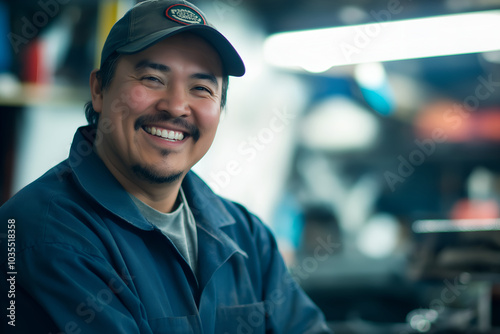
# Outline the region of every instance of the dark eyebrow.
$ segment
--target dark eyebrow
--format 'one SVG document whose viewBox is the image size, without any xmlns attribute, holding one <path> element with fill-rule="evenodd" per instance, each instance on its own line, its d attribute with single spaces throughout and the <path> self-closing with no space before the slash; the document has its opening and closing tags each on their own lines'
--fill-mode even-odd
<svg viewBox="0 0 500 334">
<path fill-rule="evenodd" d="M 169 67 L 165 65 L 152 62 L 146 59 L 141 61 L 136 64 L 135 69 L 136 71 L 139 70 L 146 68 L 149 68 L 163 72 L 169 72 L 170 70 L 170 68 Z"/>
</svg>

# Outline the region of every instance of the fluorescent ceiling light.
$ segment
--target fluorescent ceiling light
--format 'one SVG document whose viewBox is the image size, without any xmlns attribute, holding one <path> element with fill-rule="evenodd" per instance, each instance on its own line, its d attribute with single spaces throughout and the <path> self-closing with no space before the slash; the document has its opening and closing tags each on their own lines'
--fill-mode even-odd
<svg viewBox="0 0 500 334">
<path fill-rule="evenodd" d="M 416 233 L 425 233 L 448 232 L 465 232 L 488 231 L 500 231 L 500 219 L 460 219 L 458 220 L 417 220 L 412 225 L 412 230 Z"/>
<path fill-rule="evenodd" d="M 312 72 L 323 72 L 334 66 L 348 65 L 371 62 L 378 62 L 482 52 L 500 50 L 500 39 L 497 35 L 500 30 L 500 10 L 489 11 L 386 22 L 302 31 L 281 33 L 268 37 L 264 46 L 264 54 L 267 61 L 271 64 L 279 67 L 292 68 L 302 68 Z"/>
</svg>

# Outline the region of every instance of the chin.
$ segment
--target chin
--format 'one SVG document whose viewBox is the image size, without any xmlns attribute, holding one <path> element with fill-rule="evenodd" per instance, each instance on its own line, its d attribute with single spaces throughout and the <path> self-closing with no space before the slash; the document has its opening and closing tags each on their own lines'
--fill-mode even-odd
<svg viewBox="0 0 500 334">
<path fill-rule="evenodd" d="M 181 179 L 185 171 L 160 171 L 151 166 L 136 165 L 132 167 L 132 170 L 137 177 L 148 182 L 152 184 L 170 184 L 176 182 Z"/>
</svg>

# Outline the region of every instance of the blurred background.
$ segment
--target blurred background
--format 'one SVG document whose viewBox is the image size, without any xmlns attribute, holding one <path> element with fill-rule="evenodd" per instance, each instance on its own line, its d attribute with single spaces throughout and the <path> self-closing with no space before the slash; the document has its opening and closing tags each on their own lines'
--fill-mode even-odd
<svg viewBox="0 0 500 334">
<path fill-rule="evenodd" d="M 291 274 L 322 309 L 335 333 L 387 334 L 428 333 L 500 333 L 500 0 L 382 0 L 321 1 L 317 0 L 193 0 L 236 47 L 247 65 L 246 76 L 230 80 L 228 100 L 212 150 L 193 168 L 218 193 L 245 205 L 273 229 Z M 28 0 L 20 1 L 0 1 L 0 172 L 1 203 L 66 157 L 76 128 L 86 124 L 82 105 L 90 99 L 88 84 L 90 71 L 99 63 L 100 49 L 111 26 L 136 1 L 130 0 Z"/>
</svg>

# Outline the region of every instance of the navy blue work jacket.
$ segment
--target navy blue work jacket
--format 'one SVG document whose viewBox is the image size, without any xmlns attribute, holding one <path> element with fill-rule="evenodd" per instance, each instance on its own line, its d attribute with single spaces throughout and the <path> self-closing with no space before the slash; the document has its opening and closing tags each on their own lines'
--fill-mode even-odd
<svg viewBox="0 0 500 334">
<path fill-rule="evenodd" d="M 127 193 L 105 166 L 93 149 L 94 131 L 89 127 L 81 127 L 76 133 L 68 159 L 22 190 L 0 208 L 2 242 L 0 246 L 3 277 L 0 284 L 2 299 L 2 325 L 6 333 L 126 334 L 141 333 L 327 333 L 324 316 L 290 276 L 278 251 L 275 240 L 264 224 L 240 205 L 218 197 L 191 171 L 183 181 L 182 186 L 197 224 L 199 257 L 197 278 L 169 239 L 143 217 Z"/>
</svg>

